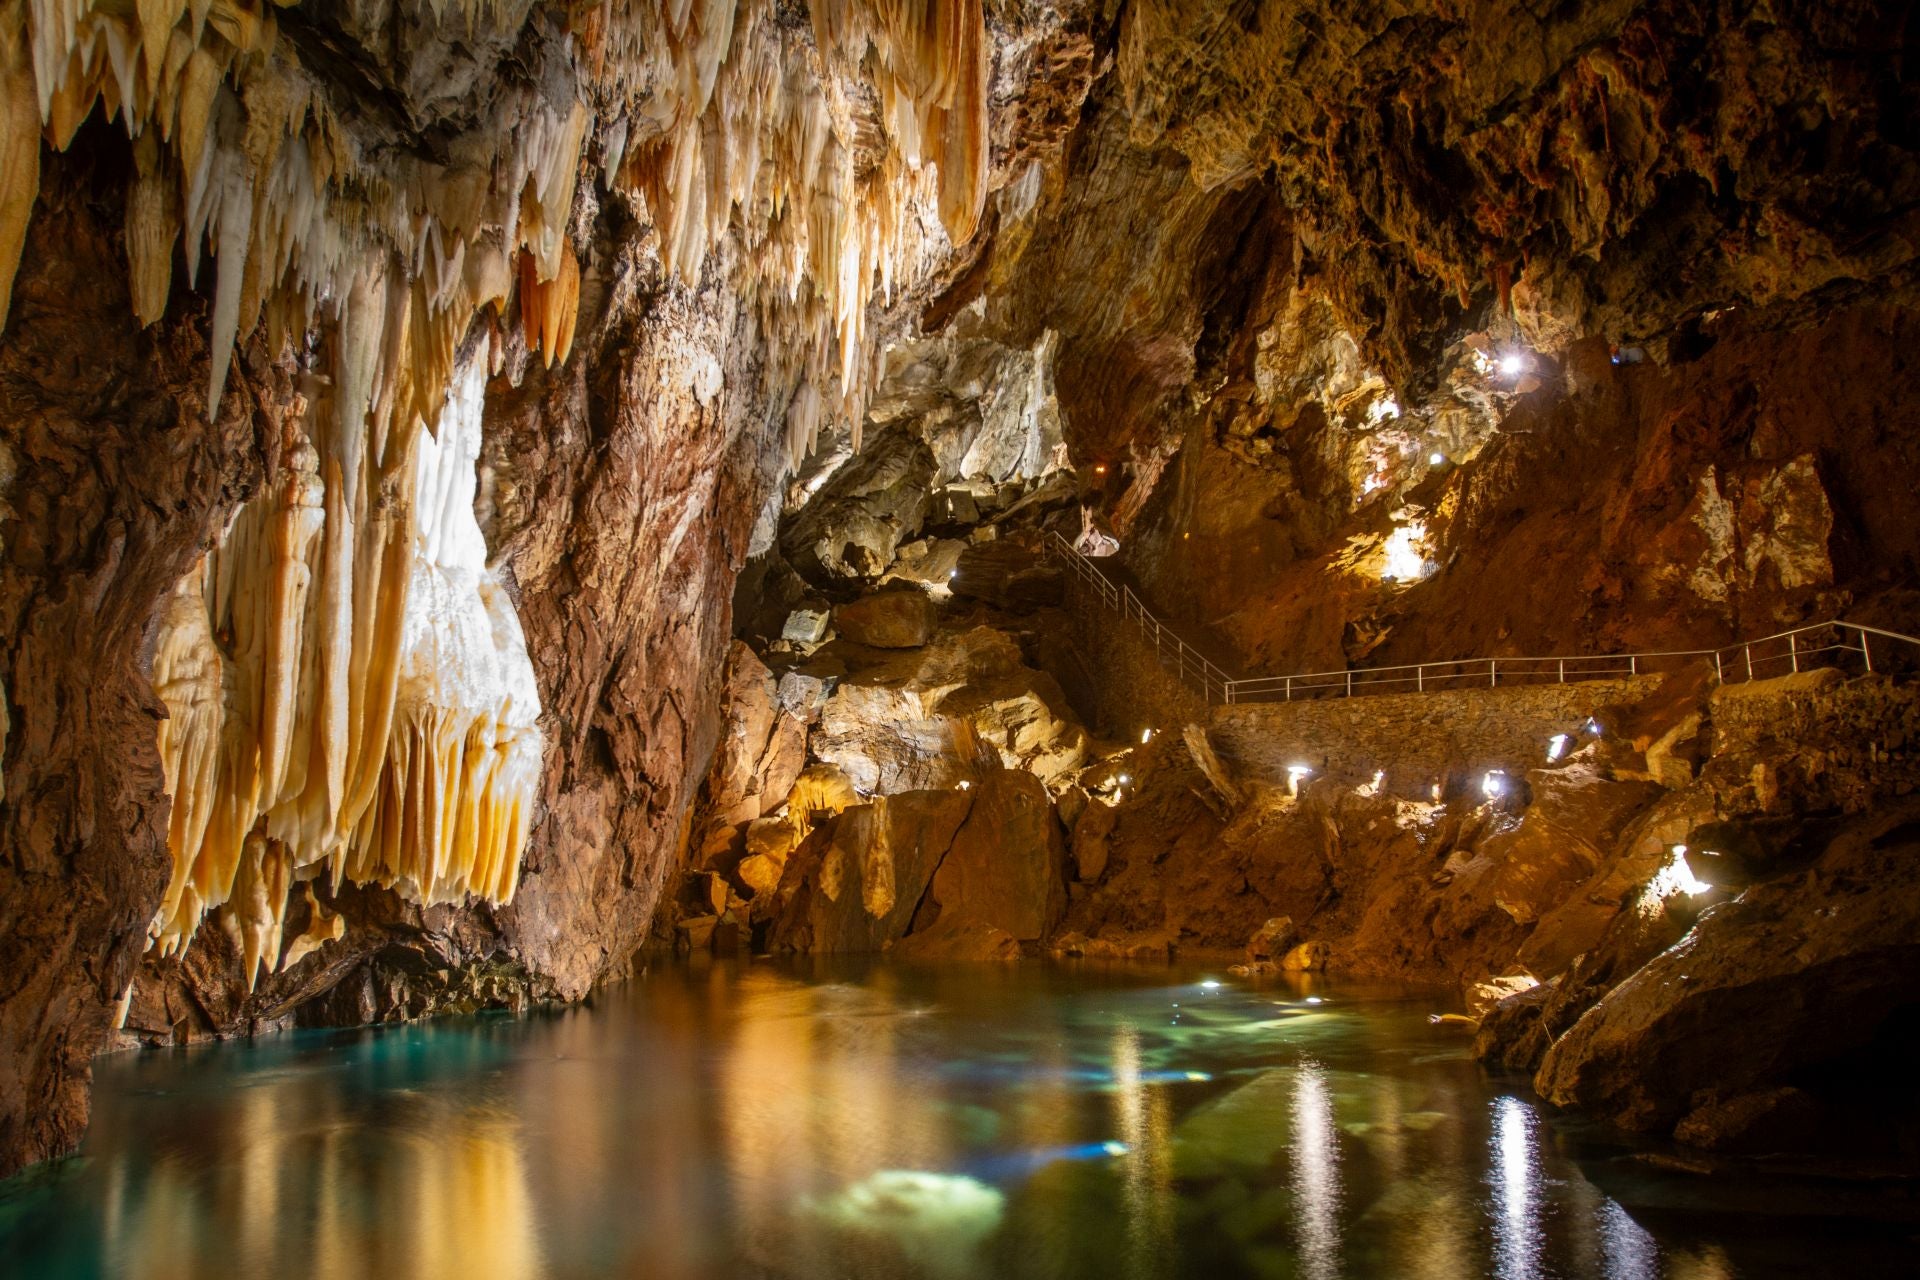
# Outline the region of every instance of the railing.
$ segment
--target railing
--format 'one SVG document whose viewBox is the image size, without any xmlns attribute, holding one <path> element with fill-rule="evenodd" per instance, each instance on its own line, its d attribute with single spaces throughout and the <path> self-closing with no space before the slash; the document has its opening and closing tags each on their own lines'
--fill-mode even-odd
<svg viewBox="0 0 1920 1280">
<path fill-rule="evenodd" d="M 1599 655 L 1476 658 L 1394 666 L 1235 679 L 1191 648 L 1148 610 L 1131 589 L 1116 583 L 1065 538 L 1052 533 L 1050 545 L 1101 600 L 1152 643 L 1159 661 L 1208 702 L 1236 703 L 1390 692 L 1412 692 L 1615 679 L 1671 672 L 1693 664 L 1710 664 L 1717 682 L 1731 684 L 1823 667 L 1858 667 L 1867 673 L 1920 668 L 1920 637 L 1844 621 L 1810 624 L 1763 638 L 1721 648 Z"/>
<path fill-rule="evenodd" d="M 1069 568 L 1098 595 L 1104 605 L 1137 629 L 1144 640 L 1151 644 L 1161 666 L 1175 673 L 1182 683 L 1208 703 L 1233 701 L 1232 688 L 1235 682 L 1225 671 L 1187 644 L 1180 636 L 1160 622 L 1129 587 L 1115 582 L 1082 552 L 1058 533 L 1051 533 L 1049 546 L 1064 559 Z"/>
</svg>

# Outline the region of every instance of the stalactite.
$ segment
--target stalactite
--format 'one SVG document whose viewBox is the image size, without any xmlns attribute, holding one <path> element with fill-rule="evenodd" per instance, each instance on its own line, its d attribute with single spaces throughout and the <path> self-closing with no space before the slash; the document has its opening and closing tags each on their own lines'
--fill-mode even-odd
<svg viewBox="0 0 1920 1280">
<path fill-rule="evenodd" d="M 509 596 L 487 568 L 472 504 L 485 359 L 456 368 L 457 347 L 488 303 L 502 317 L 515 290 L 526 343 L 550 365 L 568 360 L 578 317 L 582 266 L 569 236 L 583 156 L 597 151 L 609 187 L 629 194 L 653 222 L 661 264 L 692 285 L 718 260 L 758 326 L 767 399 L 787 406 L 788 451 L 796 460 L 835 416 L 859 429 L 875 368 L 866 315 L 944 242 L 973 234 L 985 196 L 987 57 L 980 0 L 814 0 L 814 50 L 763 0 L 607 0 L 564 15 L 566 72 L 505 82 L 467 132 L 434 149 L 369 143 L 279 39 L 278 0 L 0 0 L 0 324 L 35 199 L 42 141 L 62 150 L 95 110 L 125 130 L 133 152 L 124 221 L 133 319 L 149 326 L 167 311 L 178 243 L 190 286 L 210 295 L 209 415 L 219 412 L 237 346 L 264 324 L 271 351 L 314 361 L 302 424 L 281 442 L 279 469 L 167 601 L 151 673 L 170 715 L 160 728 L 174 867 L 152 934 L 162 954 L 186 945 L 207 911 L 227 904 L 252 978 L 275 957 L 288 893 L 316 875 L 386 884 L 422 901 L 513 896 L 539 778 L 538 696 Z M 486 0 L 433 0 L 436 18 L 501 35 L 527 21 L 525 7 Z M 871 75 L 884 109 L 855 118 L 841 81 Z M 385 5 L 353 3 L 339 19 L 348 30 L 380 31 L 392 18 Z"/>
<path fill-rule="evenodd" d="M 176 867 L 154 931 L 163 955 L 186 944 L 205 911 L 227 904 L 251 975 L 276 958 L 288 892 L 295 879 L 320 874 L 395 887 L 423 903 L 475 896 L 511 901 L 540 774 L 539 694 L 512 602 L 490 568 L 473 508 L 484 389 L 484 364 L 477 356 L 456 378 L 431 433 L 412 434 L 385 459 L 343 448 L 335 406 L 319 396 L 307 423 L 323 448 L 302 435 L 285 443 L 283 475 L 267 494 L 241 508 L 222 540 L 176 591 L 162 624 L 154 666 L 155 685 L 169 711 L 159 742 L 174 807 L 170 839 Z"/>
</svg>

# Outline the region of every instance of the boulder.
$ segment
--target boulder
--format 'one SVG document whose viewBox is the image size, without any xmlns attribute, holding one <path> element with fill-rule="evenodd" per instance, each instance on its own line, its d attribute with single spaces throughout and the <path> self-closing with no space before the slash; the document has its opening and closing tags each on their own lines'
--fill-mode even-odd
<svg viewBox="0 0 1920 1280">
<path fill-rule="evenodd" d="M 1515 974 L 1502 977 L 1497 977 L 1468 984 L 1464 992 L 1464 1002 L 1468 1016 L 1477 1020 L 1483 1019 L 1493 1007 L 1513 996 L 1533 989 L 1539 985 L 1536 979 L 1526 974 Z"/>
<path fill-rule="evenodd" d="M 824 610 L 798 609 L 791 612 L 781 630 L 781 639 L 804 645 L 820 644 L 825 638 L 828 626 L 828 613 Z"/>
<path fill-rule="evenodd" d="M 1920 807 L 1909 800 L 1848 824 L 1807 874 L 1786 876 L 1754 886 L 1733 901 L 1708 909 L 1686 936 L 1614 987 L 1549 1048 L 1535 1079 L 1536 1089 L 1554 1105 L 1585 1107 L 1633 1131 L 1667 1131 L 1712 1090 L 1727 1096 L 1786 1085 L 1810 1069 L 1864 1049 L 1901 1007 L 1920 1002 Z"/>
<path fill-rule="evenodd" d="M 955 596 L 980 600 L 1008 612 L 1023 613 L 1062 603 L 1065 589 L 1065 570 L 1032 550 L 1012 540 L 996 539 L 970 545 L 960 556 L 950 588 Z"/>
<path fill-rule="evenodd" d="M 1018 959 L 1022 953 L 1019 941 L 1003 929 L 978 921 L 944 919 L 926 929 L 908 936 L 890 950 L 896 960 L 915 962 L 942 962 L 999 961 Z"/>
<path fill-rule="evenodd" d="M 810 726 L 817 722 L 821 708 L 839 679 L 845 675 L 845 666 L 819 655 L 807 663 L 782 674 L 777 684 L 777 699 L 782 710 L 803 724 Z"/>
<path fill-rule="evenodd" d="M 848 808 L 833 822 L 831 838 L 801 891 L 790 900 L 773 933 L 774 945 L 781 949 L 807 950 L 817 954 L 879 951 L 905 934 L 936 867 L 941 863 L 974 802 L 969 793 L 957 791 L 906 792 Z"/>
<path fill-rule="evenodd" d="M 1245 951 L 1250 963 L 1255 964 L 1278 962 L 1294 947 L 1296 931 L 1291 917 L 1282 916 L 1267 919 L 1246 943 Z"/>
<path fill-rule="evenodd" d="M 862 791 L 881 794 L 954 786 L 974 770 L 974 743 L 986 745 L 1004 766 L 1030 770 L 1049 782 L 1065 778 L 1085 759 L 1087 735 L 1070 711 L 1063 691 L 1051 676 L 1026 666 L 1014 639 L 989 627 L 975 627 L 957 634 L 944 635 L 920 650 L 892 652 L 841 680 L 825 703 L 810 744 L 814 757 L 840 767 Z"/>
<path fill-rule="evenodd" d="M 1021 771 L 995 770 L 984 773 L 971 788 L 972 807 L 928 890 L 927 920 L 915 922 L 917 927 L 938 921 L 988 924 L 1023 942 L 1040 940 L 1050 934 L 1065 910 L 1064 845 L 1050 796 L 1037 778 Z"/>
<path fill-rule="evenodd" d="M 969 543 L 957 538 L 930 538 L 902 545 L 894 562 L 880 579 L 882 585 L 894 582 L 912 583 L 939 599 L 950 595 L 950 585 L 957 571 L 959 559 Z"/>
<path fill-rule="evenodd" d="M 847 641 L 872 647 L 896 649 L 917 648 L 926 644 L 932 635 L 937 616 L 937 605 L 923 592 L 914 588 L 876 593 L 837 608 L 834 615 L 836 629 Z"/>
<path fill-rule="evenodd" d="M 1073 828 L 1072 849 L 1075 879 L 1081 883 L 1090 884 L 1097 882 L 1103 874 L 1109 862 L 1111 836 L 1118 819 L 1118 807 L 1090 798 L 1085 801 L 1078 819 Z"/>
<path fill-rule="evenodd" d="M 1473 1045 L 1473 1053 L 1478 1060 L 1498 1069 L 1531 1073 L 1536 1070 L 1552 1039 L 1544 1016 L 1560 978 L 1507 995 L 1479 1015 L 1480 1023 Z"/>
<path fill-rule="evenodd" d="M 1289 972 L 1317 972 L 1326 969 L 1331 952 L 1330 944 L 1320 941 L 1307 941 L 1296 945 L 1280 959 L 1280 969 Z"/>
</svg>

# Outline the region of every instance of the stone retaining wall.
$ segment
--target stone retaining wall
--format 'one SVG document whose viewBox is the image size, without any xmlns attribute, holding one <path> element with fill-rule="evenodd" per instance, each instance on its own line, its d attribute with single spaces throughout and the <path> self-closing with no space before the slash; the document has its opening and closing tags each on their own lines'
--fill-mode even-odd
<svg viewBox="0 0 1920 1280">
<path fill-rule="evenodd" d="M 1515 776 L 1544 763 L 1549 740 L 1557 733 L 1578 734 L 1585 722 L 1608 706 L 1641 697 L 1659 683 L 1659 676 L 1585 682 L 1233 705 L 1213 708 L 1209 719 L 1216 748 L 1242 775 L 1284 783 L 1289 764 L 1308 764 L 1317 775 L 1364 780 L 1385 769 L 1389 790 L 1411 795 L 1452 773 L 1456 785 L 1497 769 Z"/>
<path fill-rule="evenodd" d="M 1206 719 L 1207 707 L 1203 700 L 1160 664 L 1151 643 L 1141 636 L 1135 623 L 1124 622 L 1106 607 L 1092 588 L 1069 573 L 1066 600 L 1072 648 L 1087 677 L 1084 687 L 1091 706 L 1082 709 L 1098 732 L 1108 737 L 1136 739 L 1141 728 L 1167 729 Z"/>
</svg>

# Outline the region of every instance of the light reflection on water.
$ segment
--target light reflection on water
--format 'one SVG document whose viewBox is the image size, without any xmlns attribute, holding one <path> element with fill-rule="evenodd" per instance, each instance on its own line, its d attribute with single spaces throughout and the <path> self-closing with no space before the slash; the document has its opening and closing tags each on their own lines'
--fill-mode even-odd
<svg viewBox="0 0 1920 1280">
<path fill-rule="evenodd" d="M 95 1125 L 82 1158 L 0 1189 L 0 1275 L 158 1280 L 259 1275 L 334 1277 L 933 1277 L 1462 1277 L 1711 1280 L 1810 1273 L 1775 1241 L 1760 1248 L 1651 1228 L 1585 1180 L 1530 1101 L 1485 1082 L 1456 1035 L 1426 1026 L 1427 1004 L 1339 993 L 1312 1007 L 1287 990 L 1203 989 L 1158 970 L 1026 967 L 915 972 L 871 965 L 801 971 L 764 964 L 669 971 L 598 995 L 590 1008 L 116 1057 L 99 1064 Z"/>
</svg>

